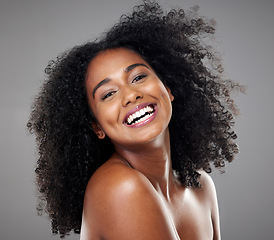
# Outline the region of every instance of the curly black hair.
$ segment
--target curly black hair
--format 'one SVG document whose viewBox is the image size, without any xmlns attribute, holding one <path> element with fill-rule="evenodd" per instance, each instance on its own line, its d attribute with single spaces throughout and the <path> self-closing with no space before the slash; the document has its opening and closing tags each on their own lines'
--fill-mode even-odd
<svg viewBox="0 0 274 240">
<path fill-rule="evenodd" d="M 210 36 L 214 36 L 215 28 L 215 21 L 197 15 L 198 6 L 186 11 L 176 8 L 165 13 L 157 3 L 145 0 L 144 3 L 134 8 L 131 14 L 122 16 L 119 22 L 111 28 L 99 38 L 76 47 L 62 54 L 55 60 L 50 62 L 45 70 L 47 78 L 34 102 L 28 125 L 29 131 L 35 133 L 38 146 L 38 158 L 36 170 L 36 177 L 39 194 L 39 201 L 38 210 L 48 214 L 52 222 L 52 231 L 62 237 L 68 234 L 73 229 L 75 233 L 80 233 L 84 193 L 88 182 L 93 173 L 110 157 L 115 150 L 109 139 L 99 140 L 92 129 L 92 122 L 96 121 L 88 105 L 85 86 L 87 68 L 92 59 L 100 52 L 108 49 L 122 47 L 130 49 L 144 58 L 152 67 L 164 84 L 170 88 L 175 100 L 172 102 L 173 114 L 169 125 L 171 146 L 172 166 L 179 176 L 181 182 L 186 186 L 200 187 L 199 174 L 196 170 L 203 168 L 206 172 L 211 172 L 211 164 L 218 168 L 224 167 L 226 161 L 231 162 L 239 149 L 234 141 L 237 137 L 232 128 L 237 109 L 230 95 L 231 90 L 241 88 L 238 84 L 224 78 L 221 60 L 207 43 Z"/>
</svg>

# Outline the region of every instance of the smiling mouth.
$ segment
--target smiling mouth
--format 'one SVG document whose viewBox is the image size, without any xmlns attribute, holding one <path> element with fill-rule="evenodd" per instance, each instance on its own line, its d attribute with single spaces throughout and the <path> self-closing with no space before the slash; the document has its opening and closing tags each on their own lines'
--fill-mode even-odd
<svg viewBox="0 0 274 240">
<path fill-rule="evenodd" d="M 138 124 L 142 122 L 146 122 L 146 120 L 150 118 L 155 112 L 155 107 L 153 105 L 149 105 L 135 112 L 127 117 L 125 121 L 125 124 L 131 126 Z"/>
</svg>

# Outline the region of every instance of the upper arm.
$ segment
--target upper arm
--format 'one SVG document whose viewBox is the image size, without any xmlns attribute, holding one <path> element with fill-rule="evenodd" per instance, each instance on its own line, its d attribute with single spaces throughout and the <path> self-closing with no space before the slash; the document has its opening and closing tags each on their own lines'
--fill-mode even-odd
<svg viewBox="0 0 274 240">
<path fill-rule="evenodd" d="M 89 229 L 93 228 L 92 224 L 96 224 L 96 230 L 102 239 L 117 239 L 121 240 L 125 239 L 138 240 L 142 239 L 151 240 L 159 239 L 160 240 L 173 240 L 178 239 L 172 225 L 165 206 L 148 180 L 144 176 L 137 174 L 127 174 L 120 176 L 107 177 L 97 183 L 90 192 L 86 192 L 86 196 L 84 210 L 85 220 L 85 228 Z M 89 239 L 88 237 L 84 239 Z"/>
</svg>

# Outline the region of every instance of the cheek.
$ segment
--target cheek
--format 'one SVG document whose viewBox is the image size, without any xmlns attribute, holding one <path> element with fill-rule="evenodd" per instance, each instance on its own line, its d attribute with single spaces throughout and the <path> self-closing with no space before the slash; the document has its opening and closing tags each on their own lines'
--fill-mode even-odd
<svg viewBox="0 0 274 240">
<path fill-rule="evenodd" d="M 117 123 L 117 122 L 119 118 L 119 107 L 117 103 L 113 101 L 110 102 L 99 105 L 98 105 L 94 111 L 94 115 L 96 119 L 105 132 L 107 133 L 109 127 L 114 127 L 114 124 Z"/>
<path fill-rule="evenodd" d="M 156 78 L 154 81 L 150 81 L 150 83 L 146 85 L 145 85 L 143 90 L 147 92 L 146 93 L 157 96 L 157 95 L 161 94 L 161 96 L 163 96 L 167 94 L 166 88 L 164 86 L 160 80 L 156 80 Z"/>
<path fill-rule="evenodd" d="M 170 104 L 171 100 L 171 99 L 168 92 L 166 88 L 161 81 L 159 80 L 161 82 L 157 82 L 157 84 L 150 84 L 147 89 L 147 92 L 155 95 L 156 96 L 160 97 L 163 101 L 169 104 Z"/>
</svg>

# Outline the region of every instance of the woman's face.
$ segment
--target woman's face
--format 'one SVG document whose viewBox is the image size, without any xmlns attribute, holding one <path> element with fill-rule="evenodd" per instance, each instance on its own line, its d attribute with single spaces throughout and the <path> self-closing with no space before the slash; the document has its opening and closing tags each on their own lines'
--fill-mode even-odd
<svg viewBox="0 0 274 240">
<path fill-rule="evenodd" d="M 118 145 L 123 147 L 146 143 L 153 140 L 167 129 L 171 116 L 172 111 L 171 102 L 173 98 L 168 88 L 165 87 L 153 70 L 144 59 L 137 54 L 125 48 L 118 48 L 104 51 L 98 54 L 91 62 L 87 71 L 86 87 L 87 91 L 89 105 L 98 123 L 92 127 L 101 139 L 106 134 L 116 146 Z"/>
</svg>

